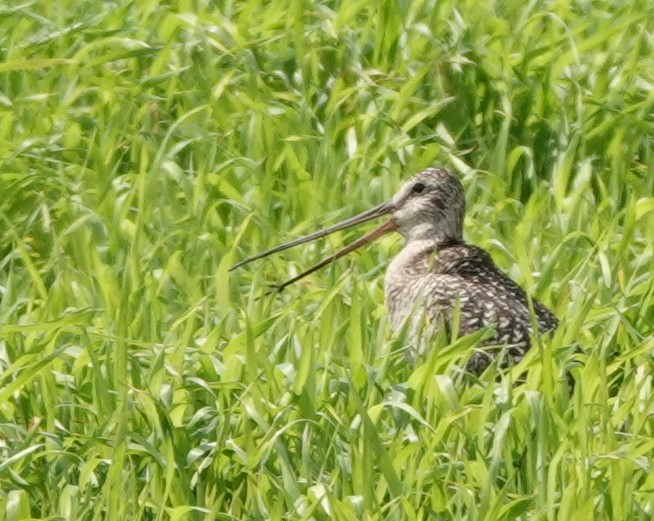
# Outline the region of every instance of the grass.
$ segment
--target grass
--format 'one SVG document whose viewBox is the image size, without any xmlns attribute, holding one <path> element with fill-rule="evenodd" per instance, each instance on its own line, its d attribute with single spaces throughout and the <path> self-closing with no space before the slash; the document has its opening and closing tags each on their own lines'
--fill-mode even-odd
<svg viewBox="0 0 654 521">
<path fill-rule="evenodd" d="M 283 519 L 650 520 L 654 514 L 654 336 L 654 118 L 654 9 L 645 2 L 453 2 L 226 1 L 214 6 L 194 1 L 25 1 L 0 8 L 0 519 Z M 383 303 L 382 272 L 402 242 L 393 236 L 306 279 L 280 296 L 260 298 L 268 283 L 279 281 L 337 247 L 343 235 L 287 252 L 237 272 L 226 271 L 235 260 L 387 199 L 409 174 L 434 163 L 448 165 L 461 175 L 468 195 L 467 239 L 489 250 L 502 268 L 556 311 L 562 327 L 515 370 L 500 374 L 495 367 L 474 382 L 456 370 L 474 347 L 474 338 L 448 346 L 441 340 L 413 365 L 406 364 L 404 340 L 391 336 Z M 578 379 L 571 397 L 562 375 L 569 366 Z"/>
</svg>

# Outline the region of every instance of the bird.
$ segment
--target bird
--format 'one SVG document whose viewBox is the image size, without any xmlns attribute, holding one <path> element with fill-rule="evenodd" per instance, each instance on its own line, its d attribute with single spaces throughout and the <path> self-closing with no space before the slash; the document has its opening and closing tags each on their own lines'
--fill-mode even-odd
<svg viewBox="0 0 654 521">
<path fill-rule="evenodd" d="M 404 237 L 404 246 L 389 264 L 385 276 L 385 298 L 391 326 L 396 334 L 408 325 L 410 338 L 417 350 L 443 326 L 450 336 L 462 336 L 485 330 L 480 349 L 475 350 L 466 363 L 466 371 L 478 377 L 503 352 L 499 365 L 504 368 L 518 363 L 528 351 L 536 329 L 540 335 L 556 329 L 559 322 L 555 314 L 536 298 L 532 298 L 494 263 L 489 253 L 480 247 L 464 242 L 463 227 L 466 205 L 464 188 L 457 175 L 444 167 L 432 167 L 415 174 L 405 182 L 389 201 L 334 225 L 285 243 L 248 258 L 232 266 L 231 270 L 286 249 L 383 216 L 391 216 L 382 225 L 291 279 L 275 287 L 280 290 L 322 267 L 387 233 L 398 231 Z"/>
</svg>

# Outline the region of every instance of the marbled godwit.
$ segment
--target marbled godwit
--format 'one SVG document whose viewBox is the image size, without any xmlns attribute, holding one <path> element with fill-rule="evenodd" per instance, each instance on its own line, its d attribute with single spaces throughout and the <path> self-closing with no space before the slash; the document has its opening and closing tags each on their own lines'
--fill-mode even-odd
<svg viewBox="0 0 654 521">
<path fill-rule="evenodd" d="M 397 230 L 403 235 L 406 242 L 403 248 L 390 264 L 385 277 L 385 294 L 392 327 L 397 332 L 408 319 L 412 335 L 421 334 L 417 329 L 426 320 L 432 329 L 443 323 L 450 333 L 464 335 L 488 328 L 489 334 L 483 345 L 497 347 L 474 352 L 467 365 L 467 370 L 479 375 L 489 364 L 494 356 L 506 345 L 506 354 L 501 365 L 506 366 L 521 360 L 528 348 L 535 324 L 540 334 L 556 328 L 558 321 L 552 312 L 536 299 L 531 299 L 532 318 L 528 294 L 497 267 L 488 253 L 478 247 L 464 243 L 462 234 L 465 208 L 465 195 L 461 182 L 454 174 L 443 168 L 429 168 L 415 175 L 403 185 L 391 200 L 335 225 L 286 243 L 242 261 L 231 268 L 236 268 L 257 259 L 384 215 L 393 215 L 389 220 L 373 231 L 290 280 L 278 286 L 280 290 L 310 273 L 386 233 Z M 420 338 L 428 338 L 423 328 Z"/>
</svg>

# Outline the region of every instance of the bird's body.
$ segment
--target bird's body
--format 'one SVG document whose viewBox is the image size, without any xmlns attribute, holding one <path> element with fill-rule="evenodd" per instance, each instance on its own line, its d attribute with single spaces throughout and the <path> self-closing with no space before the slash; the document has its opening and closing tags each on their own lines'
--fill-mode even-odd
<svg viewBox="0 0 654 521">
<path fill-rule="evenodd" d="M 466 368 L 474 374 L 480 374 L 489 364 L 493 355 L 506 345 L 506 355 L 501 365 L 509 365 L 520 360 L 528 350 L 535 323 L 540 334 L 556 328 L 558 321 L 552 312 L 536 299 L 530 300 L 525 292 L 496 266 L 486 251 L 463 242 L 463 222 L 465 210 L 465 194 L 458 178 L 445 168 L 430 168 L 415 175 L 405 183 L 390 201 L 336 225 L 290 242 L 241 262 L 237 266 L 267 255 L 383 215 L 392 214 L 391 219 L 371 233 L 282 285 L 279 289 L 385 233 L 398 230 L 404 237 L 405 245 L 389 266 L 385 278 L 386 301 L 393 330 L 400 330 L 407 322 L 415 346 L 422 345 L 441 323 L 454 335 L 461 336 L 485 329 L 491 332 L 483 344 L 497 348 L 473 353 Z"/>
<path fill-rule="evenodd" d="M 488 253 L 478 247 L 457 242 L 441 243 L 430 241 L 421 241 L 415 243 L 409 242 L 390 264 L 385 277 L 386 301 L 393 329 L 399 331 L 409 319 L 414 345 L 424 344 L 416 336 L 430 336 L 438 324 L 444 324 L 451 335 L 462 336 L 488 327 L 490 334 L 483 344 L 490 346 L 508 346 L 502 365 L 510 365 L 519 361 L 524 355 L 534 332 L 532 324 L 536 323 L 540 333 L 554 329 L 559 321 L 538 299 L 531 300 L 536 320 L 532 320 L 527 294 L 495 265 Z M 491 361 L 491 351 L 480 350 L 472 355 L 466 368 L 474 374 L 481 374 Z M 417 330 L 421 325 L 432 330 L 427 333 Z M 453 331 L 453 324 L 458 324 L 458 331 Z"/>
</svg>

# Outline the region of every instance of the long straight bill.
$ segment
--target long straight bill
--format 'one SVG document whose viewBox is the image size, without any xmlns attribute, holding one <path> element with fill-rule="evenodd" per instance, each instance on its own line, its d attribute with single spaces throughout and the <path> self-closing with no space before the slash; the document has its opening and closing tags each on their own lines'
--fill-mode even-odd
<svg viewBox="0 0 654 521">
<path fill-rule="evenodd" d="M 359 214 L 334 225 L 285 243 L 241 261 L 230 268 L 231 271 L 253 261 L 304 243 L 312 241 L 340 230 L 348 228 L 373 219 L 393 212 L 391 204 L 387 202 Z"/>
<path fill-rule="evenodd" d="M 319 262 L 293 278 L 280 284 L 273 285 L 274 290 L 281 291 L 288 286 L 323 267 L 355 250 L 368 243 L 390 232 L 397 230 L 397 225 L 393 220 L 389 220 L 369 233 L 351 243 L 327 258 L 323 259 Z"/>
</svg>

